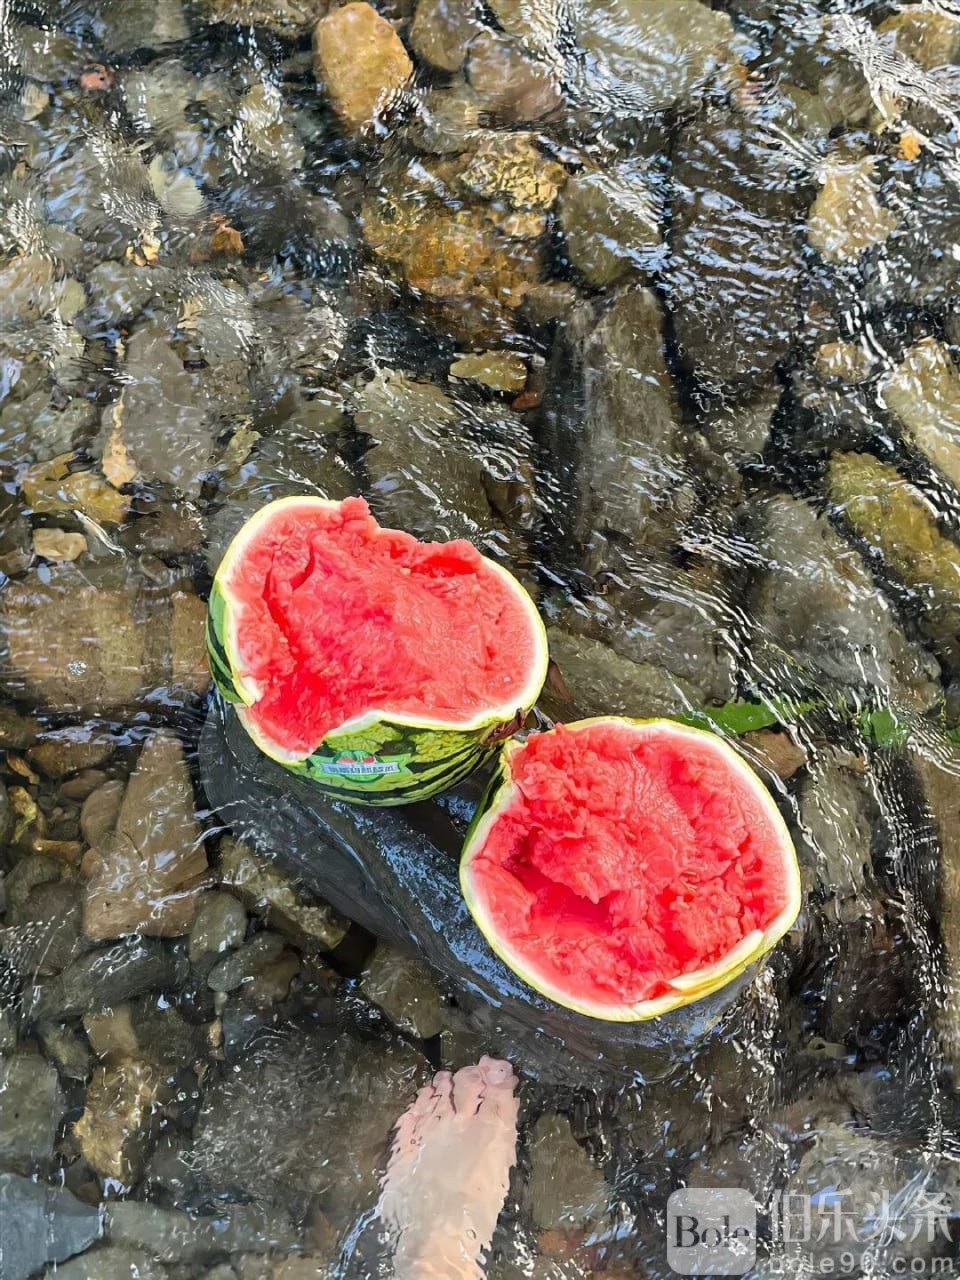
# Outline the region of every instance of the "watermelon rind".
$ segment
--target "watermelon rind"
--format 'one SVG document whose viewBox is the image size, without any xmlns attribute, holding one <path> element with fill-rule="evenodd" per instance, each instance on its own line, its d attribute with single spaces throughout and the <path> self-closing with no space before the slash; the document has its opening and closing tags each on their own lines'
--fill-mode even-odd
<svg viewBox="0 0 960 1280">
<path fill-rule="evenodd" d="M 534 989 L 557 1004 L 584 1015 L 606 1021 L 626 1023 L 651 1020 L 707 996 L 731 982 L 773 948 L 792 926 L 802 907 L 800 871 L 792 838 L 774 799 L 746 762 L 721 738 L 712 732 L 660 718 L 644 719 L 610 716 L 585 719 L 563 726 L 568 732 L 602 724 L 654 727 L 679 739 L 708 739 L 729 766 L 746 781 L 761 804 L 774 830 L 779 834 L 783 868 L 789 891 L 786 906 L 767 929 L 750 933 L 718 963 L 671 979 L 672 991 L 652 1001 L 600 1005 L 583 1001 L 530 969 L 529 962 L 500 934 L 473 882 L 471 872 L 473 857 L 484 845 L 495 822 L 519 794 L 512 777 L 511 756 L 523 747 L 519 739 L 507 742 L 467 832 L 460 861 L 460 887 L 472 917 L 494 953 Z"/>
<path fill-rule="evenodd" d="M 261 730 L 252 712 L 263 691 L 241 666 L 236 632 L 237 620 L 230 606 L 230 576 L 242 564 L 246 547 L 280 509 L 303 506 L 305 514 L 340 503 L 311 496 L 295 496 L 267 504 L 246 523 L 230 545 L 216 573 L 209 600 L 207 622 L 207 646 L 213 679 L 224 699 L 233 704 L 246 731 L 264 754 L 333 797 L 366 805 L 399 805 L 427 799 L 459 783 L 495 755 L 501 734 L 514 724 L 518 725 L 536 702 L 545 681 L 549 662 L 545 628 L 533 602 L 520 583 L 496 562 L 484 557 L 485 568 L 501 575 L 525 610 L 536 640 L 535 657 L 526 685 L 513 703 L 489 707 L 464 720 L 407 714 L 385 707 L 364 712 L 339 726 L 306 754 L 290 751 Z"/>
</svg>

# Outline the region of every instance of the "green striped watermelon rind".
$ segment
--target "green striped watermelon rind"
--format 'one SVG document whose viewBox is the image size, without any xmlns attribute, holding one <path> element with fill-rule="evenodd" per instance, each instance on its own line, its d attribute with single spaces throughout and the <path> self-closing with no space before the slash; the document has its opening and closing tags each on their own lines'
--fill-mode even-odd
<svg viewBox="0 0 960 1280">
<path fill-rule="evenodd" d="M 219 584 L 215 579 L 210 593 L 205 628 L 206 647 L 212 676 L 217 687 L 224 698 L 229 702 L 236 705 L 242 705 L 244 700 L 234 681 L 231 665 L 224 642 L 226 601 Z"/>
<path fill-rule="evenodd" d="M 251 713 L 260 693 L 253 682 L 238 675 L 229 600 L 223 586 L 247 539 L 280 504 L 338 505 L 323 499 L 295 497 L 268 504 L 242 528 L 224 556 L 211 589 L 205 636 L 213 679 L 222 696 L 234 706 L 242 725 L 262 752 L 332 797 L 366 805 L 399 805 L 428 799 L 459 783 L 496 754 L 502 737 L 518 728 L 535 702 L 546 679 L 548 664 L 547 636 L 535 605 L 519 582 L 495 562 L 485 559 L 486 566 L 503 576 L 524 603 L 537 638 L 537 659 L 520 699 L 521 705 L 513 708 L 494 708 L 454 727 L 444 722 L 383 711 L 369 712 L 338 728 L 306 755 L 292 754 L 264 736 Z"/>
<path fill-rule="evenodd" d="M 491 757 L 493 750 L 477 734 L 402 725 L 379 719 L 363 730 L 328 735 L 318 749 L 303 759 L 285 763 L 290 770 L 316 784 L 329 794 L 348 801 L 377 805 L 393 805 L 426 799 L 460 782 Z M 246 723 L 247 729 L 256 740 L 255 726 Z"/>
<path fill-rule="evenodd" d="M 792 838 L 772 796 L 746 762 L 717 733 L 664 718 L 641 719 L 613 716 L 589 718 L 562 726 L 570 732 L 598 724 L 610 724 L 655 727 L 679 738 L 707 739 L 736 774 L 747 781 L 780 838 L 784 871 L 790 890 L 787 905 L 765 931 L 754 931 L 718 963 L 672 979 L 672 992 L 660 998 L 617 1007 L 603 1005 L 603 1011 L 538 978 L 498 932 L 473 883 L 470 870 L 474 854 L 482 848 L 495 821 L 519 793 L 512 777 L 511 757 L 524 746 L 518 738 L 507 742 L 467 831 L 460 860 L 460 886 L 469 911 L 494 953 L 531 987 L 559 1005 L 592 1018 L 625 1023 L 651 1020 L 694 1002 L 728 985 L 776 945 L 794 924 L 802 905 L 800 870 Z"/>
</svg>

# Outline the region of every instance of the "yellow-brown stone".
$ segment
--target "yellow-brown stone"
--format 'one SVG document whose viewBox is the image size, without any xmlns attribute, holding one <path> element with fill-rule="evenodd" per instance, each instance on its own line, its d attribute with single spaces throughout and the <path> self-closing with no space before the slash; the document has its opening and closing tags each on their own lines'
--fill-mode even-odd
<svg viewBox="0 0 960 1280">
<path fill-rule="evenodd" d="M 114 1179 L 127 1187 L 140 1179 L 151 1140 L 159 1122 L 159 1109 L 165 1090 L 164 1076 L 155 1066 L 137 1059 L 127 1058 L 101 1067 L 94 1073 L 86 1092 L 84 1111 L 73 1127 L 84 1158 L 101 1177 Z"/>
<path fill-rule="evenodd" d="M 542 257 L 536 239 L 546 226 L 546 215 L 538 210 L 507 212 L 488 206 L 446 201 L 392 184 L 366 200 L 361 212 L 364 237 L 376 255 L 396 269 L 408 285 L 444 306 L 452 331 L 470 346 L 483 334 L 488 341 L 502 329 L 527 292 L 539 279 Z"/>
<path fill-rule="evenodd" d="M 476 197 L 488 201 L 504 201 L 513 209 L 550 209 L 567 178 L 566 170 L 559 164 L 547 158 L 534 143 L 531 136 L 520 133 L 483 135 L 460 175 L 461 184 Z"/>
<path fill-rule="evenodd" d="M 413 65 L 402 42 L 391 24 L 369 4 L 361 0 L 336 9 L 320 21 L 314 29 L 314 70 L 342 123 L 351 132 L 359 132 L 374 124 L 381 111 L 406 84 L 413 71 Z"/>
</svg>

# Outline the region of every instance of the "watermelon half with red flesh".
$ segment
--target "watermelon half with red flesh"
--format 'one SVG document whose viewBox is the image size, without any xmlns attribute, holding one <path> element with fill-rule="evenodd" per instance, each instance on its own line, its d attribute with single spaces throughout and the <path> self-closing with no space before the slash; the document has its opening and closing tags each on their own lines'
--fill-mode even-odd
<svg viewBox="0 0 960 1280">
<path fill-rule="evenodd" d="M 745 762 L 718 736 L 663 720 L 638 721 L 609 716 L 573 723 L 506 744 L 493 780 L 468 834 L 461 862 L 461 886 L 470 911 L 495 952 L 530 985 L 559 1004 L 593 1017 L 624 1022 L 653 1018 L 704 996 L 729 982 L 778 941 L 796 919 L 801 901 L 799 869 L 792 841 L 771 795 Z"/>
<path fill-rule="evenodd" d="M 534 704 L 547 674 L 546 633 L 531 598 L 510 574 L 466 541 L 426 544 L 403 532 L 379 527 L 362 498 L 334 502 L 306 495 L 272 502 L 250 519 L 231 544 L 215 576 L 208 612 L 207 642 L 214 679 L 261 751 L 338 797 L 370 804 L 397 804 L 423 799 L 459 781 L 484 761 Z"/>
</svg>

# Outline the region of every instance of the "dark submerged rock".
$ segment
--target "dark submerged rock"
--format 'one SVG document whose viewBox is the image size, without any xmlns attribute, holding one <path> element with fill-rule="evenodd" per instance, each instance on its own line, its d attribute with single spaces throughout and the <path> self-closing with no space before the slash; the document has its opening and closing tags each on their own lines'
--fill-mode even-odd
<svg viewBox="0 0 960 1280">
<path fill-rule="evenodd" d="M 531 989 L 492 953 L 469 914 L 459 889 L 456 858 L 465 834 L 461 815 L 472 811 L 477 793 L 472 787 L 454 801 L 397 809 L 373 810 L 331 802 L 259 752 L 231 712 L 215 698 L 200 741 L 200 767 L 208 797 L 226 824 L 339 910 L 399 949 L 421 955 L 446 981 L 473 1025 L 482 1031 L 487 1053 L 522 1054 L 517 1060 L 546 1080 L 595 1083 L 598 1071 L 629 1072 L 643 1078 L 662 1078 L 679 1065 L 685 1053 L 709 1037 L 749 982 L 747 975 L 695 1005 L 649 1022 L 618 1024 L 596 1020 L 560 1008 Z"/>
<path fill-rule="evenodd" d="M 544 410 L 543 447 L 556 487 L 563 536 L 587 551 L 592 564 L 601 553 L 598 542 L 613 535 L 639 542 L 663 535 L 673 521 L 672 501 L 684 478 L 680 416 L 676 393 L 665 362 L 661 313 L 655 294 L 646 288 L 623 291 L 605 311 L 585 301 L 575 306 L 555 346 Z"/>
<path fill-rule="evenodd" d="M 163 991 L 179 987 L 186 977 L 188 966 L 185 954 L 157 940 L 130 937 L 106 948 L 84 954 L 67 967 L 62 973 L 35 988 L 32 1010 L 36 1018 L 68 1021 L 80 1017 L 88 1011 L 108 1008 L 151 990 Z"/>
<path fill-rule="evenodd" d="M 800 260 L 795 223 L 795 193 L 785 165 L 769 160 L 771 152 L 749 118 L 733 113 L 697 121 L 679 135 L 673 158 L 674 223 L 666 281 L 681 360 L 705 388 L 714 391 L 758 384 L 785 355 L 791 343 Z"/>
<path fill-rule="evenodd" d="M 54 1068 L 42 1059 L 24 1054 L 0 1060 L 0 1161 L 5 1168 L 27 1173 L 46 1168 L 52 1160 L 57 1127 L 65 1105 Z M 0 1265 L 0 1275 L 6 1280 L 6 1268 Z M 0 1209 L 0 1225 L 4 1219 Z"/>
</svg>

